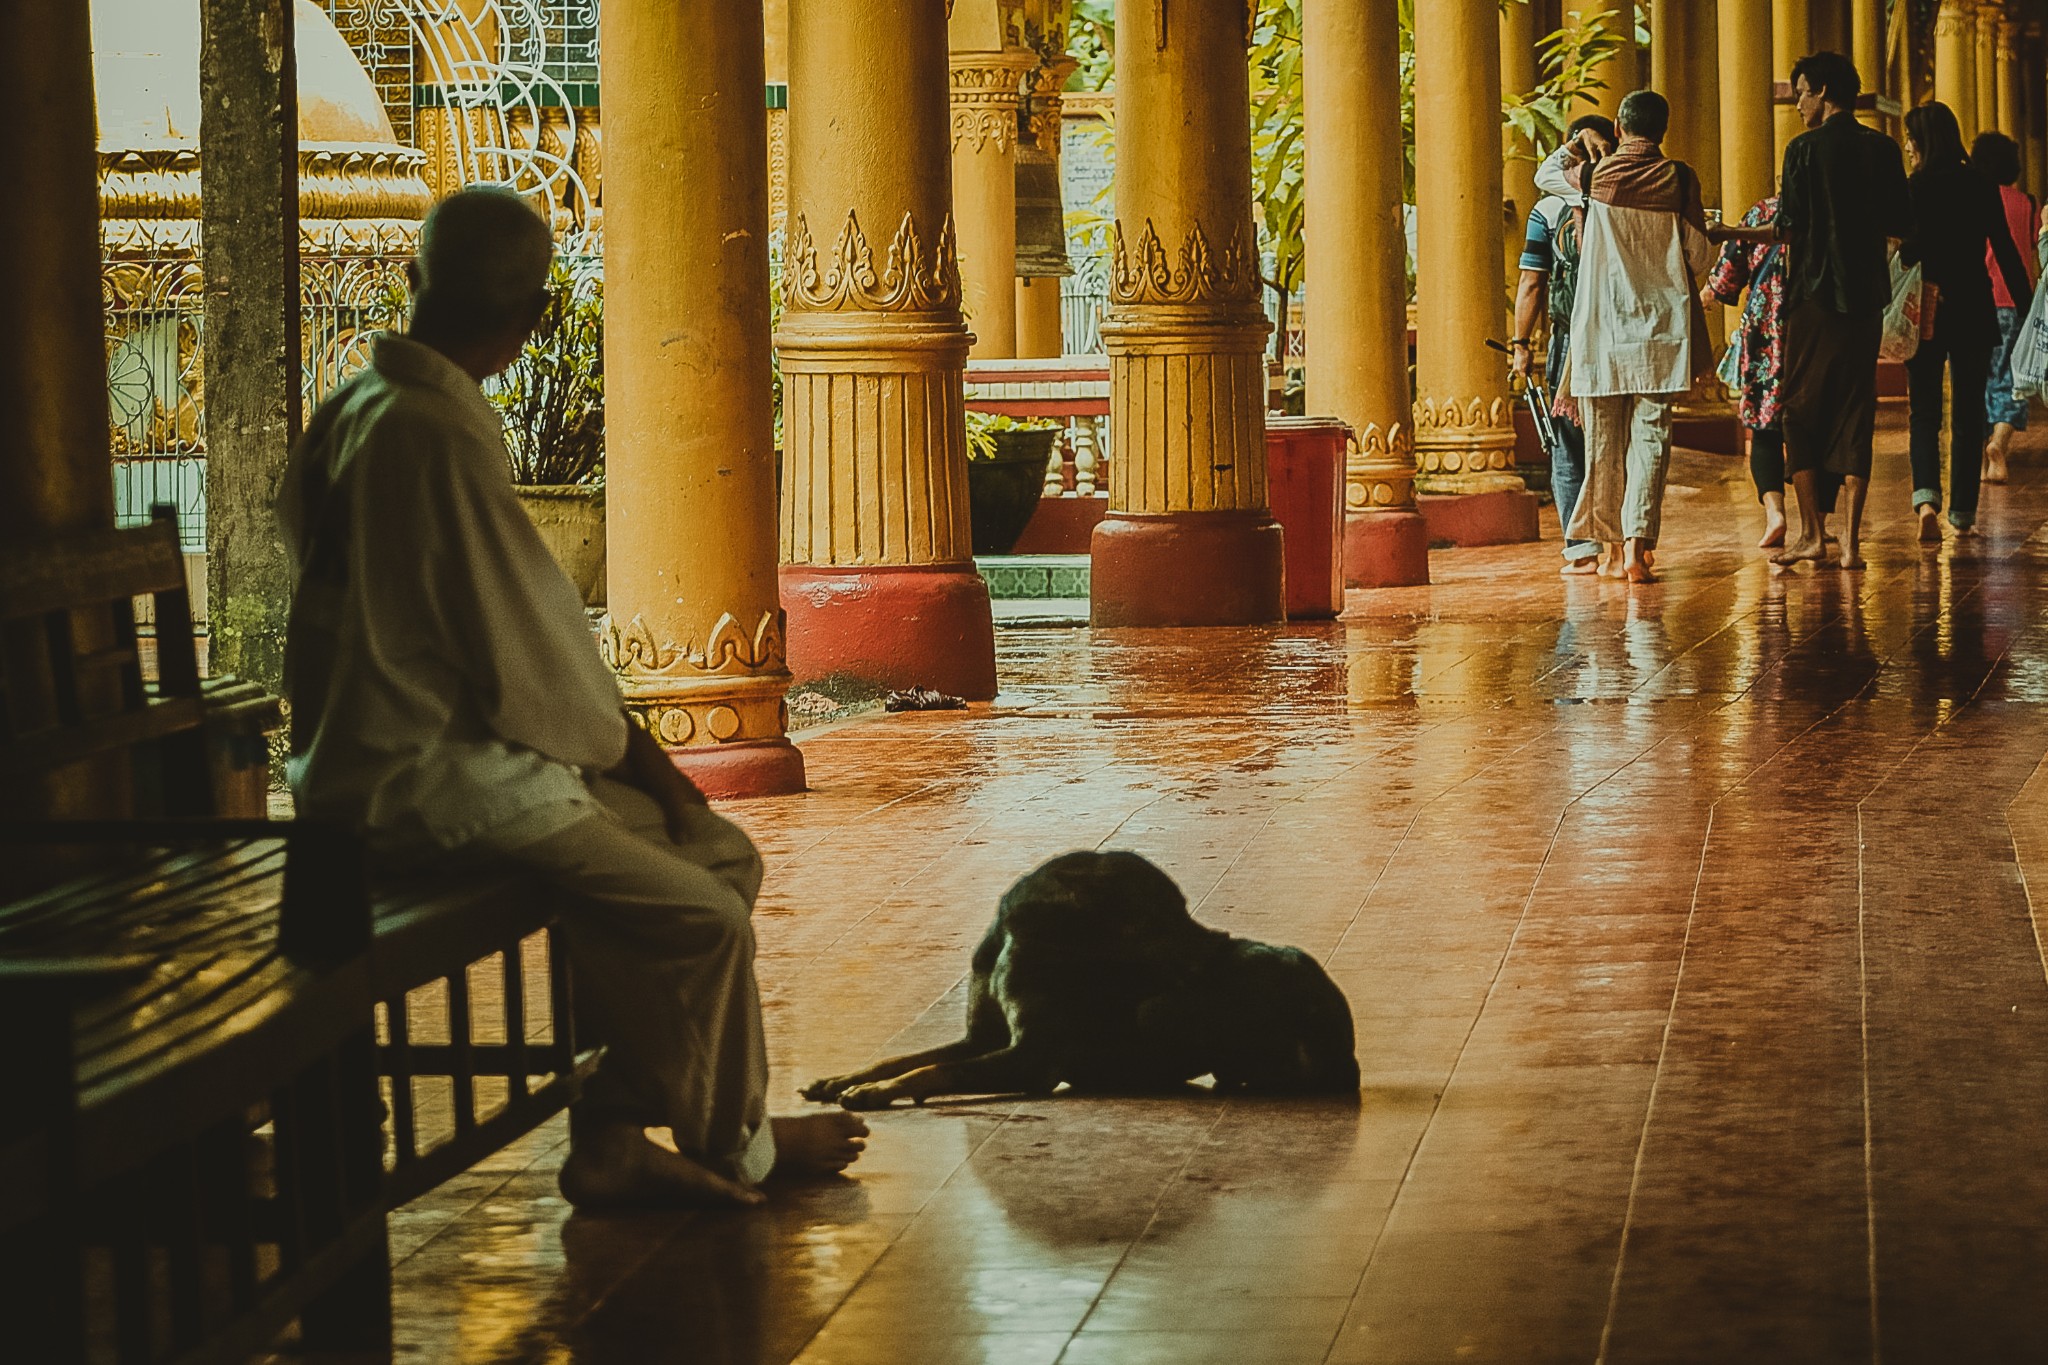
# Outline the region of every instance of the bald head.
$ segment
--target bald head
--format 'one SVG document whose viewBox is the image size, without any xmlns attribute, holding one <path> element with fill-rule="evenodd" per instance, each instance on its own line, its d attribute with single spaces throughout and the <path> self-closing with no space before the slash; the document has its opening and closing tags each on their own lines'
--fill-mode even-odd
<svg viewBox="0 0 2048 1365">
<path fill-rule="evenodd" d="M 414 328 L 454 340 L 482 340 L 530 328 L 542 305 L 553 249 L 550 228 L 524 199 L 502 187 L 470 186 L 436 203 L 423 224 L 418 252 L 413 264 Z"/>
</svg>

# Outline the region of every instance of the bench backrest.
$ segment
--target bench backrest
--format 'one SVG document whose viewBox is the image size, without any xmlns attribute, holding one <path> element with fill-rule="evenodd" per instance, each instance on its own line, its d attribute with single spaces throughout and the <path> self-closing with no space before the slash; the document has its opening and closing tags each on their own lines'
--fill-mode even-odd
<svg viewBox="0 0 2048 1365">
<path fill-rule="evenodd" d="M 198 818 L 216 813 L 203 728 L 205 720 L 187 586 L 174 509 L 160 503 L 147 527 L 101 530 L 0 550 L 0 788 L 24 789 L 23 778 L 47 774 L 105 753 L 125 752 L 135 759 L 139 809 L 151 814 Z M 136 621 L 136 598 L 150 598 L 154 609 L 157 686 L 153 694 L 145 685 Z"/>
</svg>

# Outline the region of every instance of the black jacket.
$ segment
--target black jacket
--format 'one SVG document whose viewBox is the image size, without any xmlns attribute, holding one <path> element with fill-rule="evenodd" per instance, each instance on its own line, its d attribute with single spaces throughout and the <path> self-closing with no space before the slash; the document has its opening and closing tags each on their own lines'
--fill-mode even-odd
<svg viewBox="0 0 2048 1365">
<path fill-rule="evenodd" d="M 1791 140 L 1784 153 L 1778 225 L 1788 244 L 1785 281 L 1787 310 L 1812 299 L 1840 315 L 1881 311 L 1891 298 L 1887 238 L 1906 238 L 1911 227 L 1910 198 L 1899 147 L 1888 137 L 1857 122 L 1853 114 L 1844 112 L 1828 118 L 1822 125 Z"/>
</svg>

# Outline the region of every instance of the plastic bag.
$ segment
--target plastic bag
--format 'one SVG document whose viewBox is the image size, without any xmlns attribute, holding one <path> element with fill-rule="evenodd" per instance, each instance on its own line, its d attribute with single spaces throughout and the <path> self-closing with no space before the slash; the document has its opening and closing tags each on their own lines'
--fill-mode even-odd
<svg viewBox="0 0 2048 1365">
<path fill-rule="evenodd" d="M 2048 288 L 2037 288 L 2028 311 L 2013 341 L 2010 360 L 2014 393 L 2022 402 L 2048 389 L 2048 308 L 2044 308 L 2044 301 L 2048 301 Z"/>
<path fill-rule="evenodd" d="M 1885 310 L 1880 345 L 1880 355 L 1883 359 L 1904 362 L 1916 355 L 1921 336 L 1922 270 L 1918 265 L 1902 268 L 1895 255 L 1891 261 L 1892 283 L 1892 299 Z"/>
</svg>

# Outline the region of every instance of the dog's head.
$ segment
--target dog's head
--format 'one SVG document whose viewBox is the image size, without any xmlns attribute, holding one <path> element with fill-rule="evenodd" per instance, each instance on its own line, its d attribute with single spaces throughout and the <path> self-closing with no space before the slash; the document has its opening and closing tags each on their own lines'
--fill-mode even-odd
<svg viewBox="0 0 2048 1365">
<path fill-rule="evenodd" d="M 1218 1085 L 1263 1093 L 1322 1094 L 1357 1093 L 1360 1081 L 1349 1001 L 1314 958 L 1302 950 L 1236 938 L 1219 971 L 1216 995 L 1221 1058 L 1215 1071 Z"/>
<path fill-rule="evenodd" d="M 1072 938 L 1095 953 L 1118 956 L 1131 951 L 1144 951 L 1163 939 L 1183 934 L 1193 927 L 1182 892 L 1166 873 L 1135 853 L 1082 851 L 1066 854 L 1048 861 L 1015 883 L 1001 900 L 1000 914 L 1013 929 L 1043 941 Z"/>
</svg>

